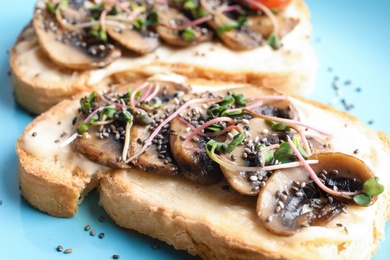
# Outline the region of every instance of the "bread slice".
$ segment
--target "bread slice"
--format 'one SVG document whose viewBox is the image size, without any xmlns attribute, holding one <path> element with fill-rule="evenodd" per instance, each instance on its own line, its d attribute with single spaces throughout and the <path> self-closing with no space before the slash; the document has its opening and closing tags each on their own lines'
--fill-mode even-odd
<svg viewBox="0 0 390 260">
<path fill-rule="evenodd" d="M 185 48 L 176 48 L 165 45 L 160 46 L 152 53 L 140 56 L 123 50 L 123 56 L 105 68 L 96 70 L 78 71 L 62 67 L 52 62 L 41 49 L 31 24 L 24 29 L 11 50 L 10 61 L 16 100 L 31 113 L 39 114 L 64 99 L 69 98 L 83 91 L 93 89 L 100 89 L 109 82 L 115 83 L 128 82 L 134 78 L 147 77 L 157 73 L 170 72 L 178 73 L 191 78 L 196 78 L 253 83 L 265 86 L 271 86 L 279 91 L 301 95 L 308 95 L 314 86 L 316 73 L 318 65 L 317 59 L 309 40 L 311 32 L 310 16 L 309 11 L 303 0 L 293 0 L 285 11 L 286 16 L 299 19 L 298 25 L 282 39 L 283 48 L 275 51 L 269 45 L 246 51 L 234 51 L 216 41 L 203 43 L 198 45 Z"/>
<path fill-rule="evenodd" d="M 75 214 L 80 200 L 93 188 L 99 186 L 100 203 L 117 224 L 164 241 L 178 249 L 183 249 L 194 255 L 198 255 L 205 259 L 368 259 L 375 253 L 379 245 L 379 239 L 384 238 L 384 226 L 390 215 L 390 177 L 387 173 L 390 166 L 390 138 L 383 132 L 376 132 L 360 122 L 355 117 L 326 105 L 301 98 L 289 97 L 299 113 L 300 120 L 332 135 L 332 139 L 327 143 L 330 151 L 344 153 L 360 159 L 373 171 L 385 188 L 385 192 L 378 196 L 376 203 L 368 207 L 348 206 L 347 213 L 339 215 L 324 226 L 312 226 L 305 228 L 291 236 L 280 236 L 267 231 L 258 219 L 256 212 L 256 197 L 242 195 L 230 187 L 224 179 L 216 184 L 204 186 L 189 181 L 181 176 L 169 176 L 135 169 L 119 170 L 109 169 L 91 162 L 67 146 L 60 148 L 59 144 L 68 138 L 72 132 L 72 119 L 77 114 L 78 100 L 65 100 L 38 117 L 27 127 L 17 143 L 16 148 L 20 163 L 19 178 L 22 195 L 35 207 L 54 216 L 69 217 Z M 187 82 L 197 89 L 223 88 L 227 86 L 222 83 L 201 81 Z"/>
</svg>

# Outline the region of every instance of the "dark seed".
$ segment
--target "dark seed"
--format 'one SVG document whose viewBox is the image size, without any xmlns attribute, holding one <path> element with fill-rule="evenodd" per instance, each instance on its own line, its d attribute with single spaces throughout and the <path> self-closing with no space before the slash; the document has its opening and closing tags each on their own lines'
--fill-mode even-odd
<svg viewBox="0 0 390 260">
<path fill-rule="evenodd" d="M 86 225 L 84 229 L 85 231 L 89 231 L 91 227 L 89 226 L 91 225 Z"/>
<path fill-rule="evenodd" d="M 72 253 L 72 249 L 67 249 L 63 252 L 66 254 Z"/>
<path fill-rule="evenodd" d="M 103 232 L 99 234 L 99 238 L 102 238 L 100 239 L 104 238 L 105 234 Z"/>
<path fill-rule="evenodd" d="M 159 244 L 155 242 L 156 243 L 154 243 L 150 246 L 154 249 L 157 249 L 159 246 Z"/>
<path fill-rule="evenodd" d="M 60 245 L 58 245 L 56 249 L 58 252 L 62 252 L 63 251 L 63 247 Z"/>
<path fill-rule="evenodd" d="M 119 254 L 115 254 L 111 257 L 114 259 L 119 259 L 120 257 L 120 255 Z"/>
<path fill-rule="evenodd" d="M 3 202 L 2 199 L 1 201 L 0 199 L 0 206 Z"/>
<path fill-rule="evenodd" d="M 35 132 L 33 132 L 32 135 L 34 137 L 38 134 Z"/>
<path fill-rule="evenodd" d="M 94 229 L 92 230 L 91 230 L 90 234 L 91 236 L 95 236 L 96 234 L 96 230 Z"/>
<path fill-rule="evenodd" d="M 103 222 L 105 220 L 104 216 L 99 216 L 98 220 L 101 222 Z"/>
</svg>

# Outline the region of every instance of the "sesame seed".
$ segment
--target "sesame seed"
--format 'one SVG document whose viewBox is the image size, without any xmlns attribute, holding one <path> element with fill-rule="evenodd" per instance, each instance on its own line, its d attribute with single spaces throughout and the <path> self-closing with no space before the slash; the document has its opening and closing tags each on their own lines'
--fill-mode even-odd
<svg viewBox="0 0 390 260">
<path fill-rule="evenodd" d="M 352 153 L 357 154 L 359 153 L 359 149 L 355 149 L 357 150 L 353 150 L 355 151 Z"/>
<path fill-rule="evenodd" d="M 181 135 L 179 136 L 180 140 L 184 141 L 186 138 L 185 136 Z"/>
<path fill-rule="evenodd" d="M 335 224 L 339 227 L 343 227 L 343 224 L 341 223 L 337 223 Z"/>
<path fill-rule="evenodd" d="M 86 225 L 84 228 L 85 231 L 89 231 L 91 227 L 90 225 Z"/>
<path fill-rule="evenodd" d="M 285 205 L 284 204 L 282 201 L 278 201 L 278 206 L 282 207 L 280 208 L 283 209 Z"/>
<path fill-rule="evenodd" d="M 270 223 L 273 219 L 273 217 L 272 216 L 268 216 L 266 220 L 267 223 Z"/>
<path fill-rule="evenodd" d="M 66 254 L 72 253 L 72 249 L 68 248 L 70 249 L 67 249 L 63 252 Z"/>
<path fill-rule="evenodd" d="M 34 132 L 32 133 L 32 137 L 34 137 L 38 135 L 36 134 L 38 133 Z"/>
<path fill-rule="evenodd" d="M 56 249 L 58 252 L 62 252 L 63 251 L 63 247 L 60 245 L 58 245 Z"/>
<path fill-rule="evenodd" d="M 95 236 L 96 234 L 96 230 L 94 229 L 92 230 L 91 230 L 90 234 L 91 236 Z"/>
<path fill-rule="evenodd" d="M 268 129 L 264 129 L 260 132 L 263 134 L 266 134 L 270 131 Z"/>
</svg>

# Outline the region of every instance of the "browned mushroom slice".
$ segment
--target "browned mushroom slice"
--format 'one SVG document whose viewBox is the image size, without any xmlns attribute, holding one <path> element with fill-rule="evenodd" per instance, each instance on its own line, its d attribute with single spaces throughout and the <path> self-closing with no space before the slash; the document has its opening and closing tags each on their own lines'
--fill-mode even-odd
<svg viewBox="0 0 390 260">
<path fill-rule="evenodd" d="M 253 49 L 261 45 L 263 39 L 261 34 L 255 31 L 252 31 L 247 25 L 238 26 L 237 21 L 230 18 L 224 14 L 223 9 L 226 3 L 223 1 L 205 0 L 200 1 L 202 6 L 208 13 L 213 14 L 213 18 L 208 23 L 213 29 L 217 31 L 220 38 L 227 46 L 235 50 L 248 50 Z"/>
<path fill-rule="evenodd" d="M 265 186 L 259 194 L 256 210 L 260 220 L 266 229 L 275 234 L 283 236 L 290 236 L 301 230 L 301 228 L 316 225 L 324 225 L 343 212 L 344 204 L 333 200 L 331 204 L 322 196 L 317 186 L 310 180 L 306 171 L 301 167 L 292 168 L 275 171 L 268 180 Z"/>
<path fill-rule="evenodd" d="M 248 22 L 248 28 L 252 30 L 253 31 L 260 33 L 263 37 L 263 38 L 267 39 L 273 31 L 274 30 L 274 26 L 270 18 L 266 15 L 250 15 L 252 16 L 247 16 Z M 280 15 L 275 15 L 276 20 L 278 24 L 278 36 L 281 38 L 285 36 L 287 34 L 292 31 L 299 22 L 299 20 L 295 18 L 287 17 Z"/>
<path fill-rule="evenodd" d="M 71 147 L 76 150 L 90 160 L 102 165 L 113 168 L 129 168 L 130 166 L 126 163 L 121 160 L 123 150 L 124 146 L 123 142 L 117 139 L 123 136 L 122 129 L 115 127 L 115 133 L 111 131 L 111 127 L 106 128 L 106 129 L 110 128 L 110 132 L 102 131 L 101 126 L 90 126 L 88 130 L 88 134 L 84 134 L 81 138 L 77 138 L 71 143 Z M 78 126 L 83 122 L 86 116 L 80 113 L 75 125 Z"/>
<path fill-rule="evenodd" d="M 36 7 L 33 21 L 34 29 L 38 39 L 40 46 L 43 51 L 51 60 L 57 64 L 68 68 L 84 70 L 101 68 L 107 66 L 121 56 L 121 51 L 112 44 L 101 42 L 88 35 L 83 29 L 74 28 L 68 29 L 62 27 L 58 22 L 54 14 L 48 11 L 44 4 L 41 0 Z M 73 25 L 69 25 L 70 27 L 74 27 Z"/>
<path fill-rule="evenodd" d="M 182 174 L 187 178 L 194 182 L 204 185 L 208 185 L 216 183 L 222 178 L 222 174 L 219 165 L 209 158 L 205 152 L 200 152 L 187 149 L 187 147 L 201 149 L 205 148 L 206 141 L 204 137 L 197 136 L 187 143 L 185 148 L 183 145 L 183 137 L 186 137 L 192 132 L 186 131 L 187 126 L 176 117 L 176 118 L 171 121 L 171 128 L 170 143 L 172 154 L 178 165 Z"/>
<path fill-rule="evenodd" d="M 145 140 L 149 138 L 151 134 L 164 120 L 167 117 L 178 109 L 179 103 L 177 99 L 171 99 L 180 93 L 188 93 L 189 89 L 182 85 L 171 82 L 153 82 L 160 84 L 161 88 L 158 95 L 159 99 L 166 103 L 150 112 L 150 116 L 153 120 L 152 124 L 148 125 L 134 124 L 131 130 L 130 155 L 131 156 L 135 154 L 142 149 Z M 179 173 L 178 169 L 171 153 L 169 140 L 170 128 L 169 129 L 170 123 L 166 123 L 162 128 L 153 141 L 151 146 L 143 153 L 135 158 L 132 162 L 135 166 L 143 169 L 146 171 L 152 171 L 163 174 L 174 175 Z"/>
<path fill-rule="evenodd" d="M 211 40 L 213 36 L 212 32 L 206 28 L 202 28 L 197 26 L 192 26 L 191 21 L 180 12 L 176 9 L 165 6 L 161 6 L 158 10 L 159 23 L 156 27 L 156 31 L 163 40 L 167 43 L 173 46 L 184 47 L 198 44 L 199 43 Z"/>
<path fill-rule="evenodd" d="M 242 124 L 243 123 L 237 125 L 247 137 L 246 141 L 242 144 L 237 146 L 231 153 L 225 154 L 221 153 L 221 157 L 225 160 L 235 164 L 238 167 L 229 167 L 229 164 L 220 166 L 223 173 L 229 184 L 237 191 L 245 195 L 254 196 L 258 194 L 261 186 L 263 186 L 268 177 L 268 171 L 249 171 L 239 170 L 240 166 L 247 167 L 261 167 L 265 165 L 264 156 L 258 148 L 257 148 L 260 143 L 279 144 L 279 139 L 277 135 L 273 135 L 274 132 L 269 125 L 262 119 L 258 118 L 254 118 L 248 121 L 250 123 Z M 234 135 L 238 132 L 234 130 L 231 134 Z"/>
<path fill-rule="evenodd" d="M 118 43 L 119 43 L 126 48 L 140 54 L 144 54 L 149 53 L 155 50 L 160 44 L 160 42 L 157 34 L 151 31 L 145 30 L 140 31 L 133 28 L 127 28 L 123 29 L 115 25 L 107 25 L 107 33 Z"/>
<path fill-rule="evenodd" d="M 374 176 L 372 170 L 361 160 L 353 156 L 342 153 L 335 152 L 333 153 L 330 152 L 326 153 L 313 154 L 310 159 L 318 159 L 320 163 L 311 165 L 311 167 L 318 176 L 323 180 L 325 185 L 329 188 L 340 192 L 340 196 L 333 196 L 335 200 L 342 201 L 348 203 L 354 203 L 351 197 L 342 196 L 341 192 L 353 192 L 361 190 L 364 182 Z M 371 204 L 375 202 L 377 196 L 372 198 Z"/>
</svg>

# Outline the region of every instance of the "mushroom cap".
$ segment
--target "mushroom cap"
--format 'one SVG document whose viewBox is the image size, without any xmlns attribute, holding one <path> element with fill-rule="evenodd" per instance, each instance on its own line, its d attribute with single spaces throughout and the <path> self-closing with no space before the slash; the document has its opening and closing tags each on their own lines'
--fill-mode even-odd
<svg viewBox="0 0 390 260">
<path fill-rule="evenodd" d="M 128 49 L 140 54 L 144 54 L 152 52 L 159 47 L 160 43 L 159 38 L 157 34 L 150 31 L 139 31 L 135 29 L 119 29 L 114 25 L 107 25 L 107 32 L 110 37 L 127 49 Z"/>
<path fill-rule="evenodd" d="M 72 69 L 81 70 L 87 70 L 105 67 L 120 57 L 121 53 L 120 49 L 109 43 L 107 44 L 96 40 L 89 36 L 81 29 L 73 31 L 66 30 L 58 23 L 54 15 L 45 8 L 42 8 L 43 2 L 39 1 L 37 5 L 33 20 L 34 29 L 42 51 L 55 63 L 61 66 Z"/>
<path fill-rule="evenodd" d="M 263 42 L 263 38 L 261 34 L 255 31 L 252 31 L 248 26 L 244 26 L 241 28 L 233 28 L 218 35 L 221 40 L 230 48 L 236 50 L 248 50 L 253 49 L 260 46 Z M 220 26 L 226 26 L 224 25 L 235 23 L 235 21 L 231 19 L 226 15 L 222 12 L 218 10 L 224 3 L 224 1 L 206 0 L 200 1 L 202 7 L 208 12 L 214 16 L 208 23 L 213 29 L 217 31 Z"/>
<path fill-rule="evenodd" d="M 272 22 L 270 18 L 266 15 L 247 15 L 248 23 L 248 28 L 253 31 L 260 33 L 265 40 L 270 36 L 273 31 L 274 27 Z M 286 17 L 278 13 L 275 17 L 278 24 L 278 36 L 281 38 L 287 34 L 292 31 L 299 22 L 299 20 L 295 18 L 290 17 Z"/>
<path fill-rule="evenodd" d="M 268 180 L 266 184 L 262 189 L 258 196 L 256 211 L 259 218 L 267 230 L 275 234 L 283 236 L 290 236 L 300 231 L 303 227 L 314 226 L 323 226 L 332 220 L 343 212 L 344 204 L 333 200 L 332 203 L 328 203 L 324 197 L 320 192 L 319 189 L 309 177 L 306 171 L 303 167 L 295 167 L 286 169 L 275 171 Z M 305 207 L 310 209 L 305 213 Z M 317 207 L 310 205 L 314 203 Z"/>
<path fill-rule="evenodd" d="M 186 136 L 190 133 L 186 131 L 187 126 L 185 125 L 176 117 L 171 122 L 170 126 L 171 128 L 170 143 L 172 154 L 182 174 L 188 179 L 194 182 L 204 185 L 210 185 L 218 182 L 223 177 L 219 165 L 215 162 L 204 152 L 198 152 L 186 149 L 183 145 L 183 141 L 180 136 Z M 199 142 L 189 141 L 186 146 L 196 148 L 204 149 L 206 142 L 204 138 L 200 136 L 198 137 Z"/>
<path fill-rule="evenodd" d="M 326 178 L 325 185 L 332 189 L 335 185 L 339 191 L 353 192 L 362 188 L 364 182 L 374 176 L 373 171 L 361 160 L 351 155 L 338 152 L 326 152 L 314 154 L 309 158 L 319 160 L 319 163 L 311 165 L 311 167 L 317 175 L 323 174 Z M 346 197 L 340 196 L 334 199 L 348 203 L 354 203 L 352 199 Z M 371 201 L 370 205 L 376 201 L 377 196 L 374 196 Z"/>
<path fill-rule="evenodd" d="M 183 13 L 176 9 L 172 8 L 168 6 L 163 6 L 158 9 L 158 13 L 159 25 L 156 26 L 156 31 L 163 40 L 167 43 L 173 46 L 181 47 L 185 47 L 198 44 L 199 43 L 209 41 L 213 38 L 213 32 L 205 28 L 201 28 L 198 26 L 193 27 L 189 26 L 190 27 L 199 33 L 195 34 L 193 39 L 189 40 L 183 38 L 180 34 L 182 25 L 186 23 L 188 19 Z"/>
</svg>

